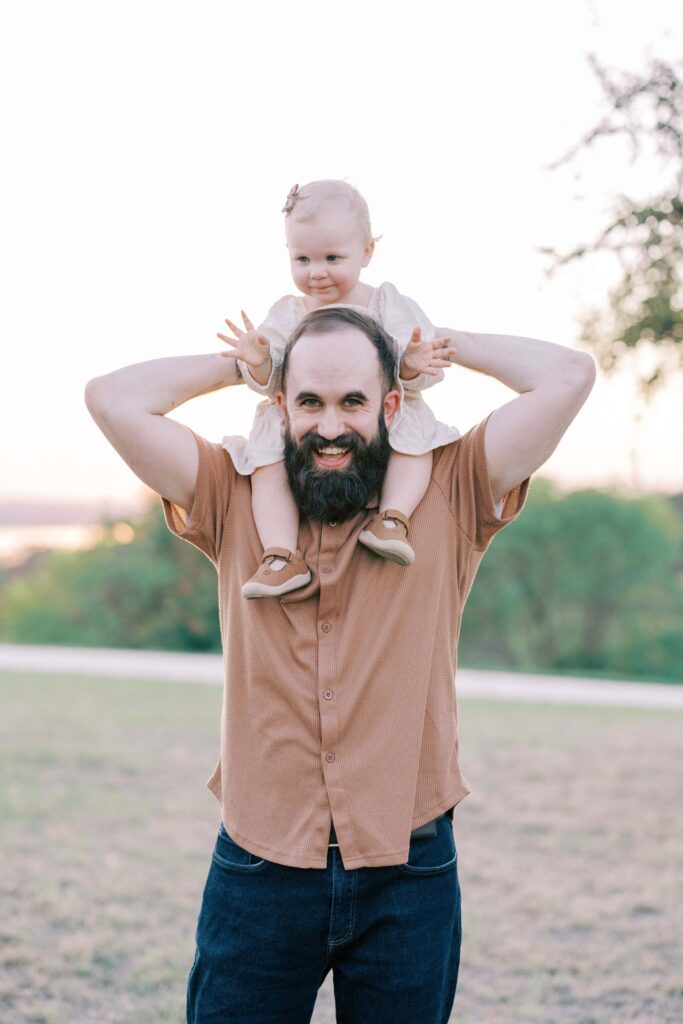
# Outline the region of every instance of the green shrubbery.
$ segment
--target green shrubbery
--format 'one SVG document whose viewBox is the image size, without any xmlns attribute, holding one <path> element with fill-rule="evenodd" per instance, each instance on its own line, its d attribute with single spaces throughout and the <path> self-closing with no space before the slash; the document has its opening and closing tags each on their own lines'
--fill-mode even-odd
<svg viewBox="0 0 683 1024">
<path fill-rule="evenodd" d="M 496 537 L 482 562 L 463 616 L 459 664 L 482 667 L 635 676 L 683 681 L 683 526 L 672 502 L 661 496 L 628 499 L 614 492 L 590 489 L 561 495 L 543 477 L 532 481 L 527 506 L 517 522 Z M 0 590 L 1 639 L 5 641 L 195 651 L 220 651 L 216 573 L 208 560 L 191 546 L 176 539 L 167 528 L 159 504 L 154 503 L 138 520 L 129 520 L 136 533 L 131 544 L 115 543 L 113 525 L 98 547 L 76 552 L 48 552 L 36 558 L 28 570 L 9 576 Z"/>
<path fill-rule="evenodd" d="M 127 521 L 135 531 L 133 542 L 124 544 L 115 542 L 113 524 L 96 548 L 72 552 L 48 552 L 36 558 L 30 571 L 13 576 L 0 591 L 0 637 L 13 642 L 195 651 L 220 651 L 220 637 L 217 612 L 217 574 L 209 561 L 200 552 L 171 535 L 165 523 L 160 505 L 154 502 L 143 516 Z"/>
<path fill-rule="evenodd" d="M 533 481 L 527 504 L 518 521 L 495 538 L 481 565 L 464 614 L 460 651 L 461 662 L 491 667 L 636 675 L 683 680 L 683 577 L 681 573 L 683 527 L 672 503 L 660 495 L 629 499 L 614 492 L 591 489 L 560 495 L 546 480 Z"/>
</svg>

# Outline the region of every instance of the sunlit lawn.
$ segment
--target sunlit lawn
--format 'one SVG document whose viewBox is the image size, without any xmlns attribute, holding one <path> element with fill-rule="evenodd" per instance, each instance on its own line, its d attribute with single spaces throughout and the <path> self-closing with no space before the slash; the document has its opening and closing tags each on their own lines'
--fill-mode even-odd
<svg viewBox="0 0 683 1024">
<path fill-rule="evenodd" d="M 452 1020 L 462 1024 L 664 1024 L 683 1021 L 683 828 L 683 713 L 461 701 L 462 766 L 473 793 L 457 808 L 454 821 L 463 899 L 463 943 L 460 978 Z M 0 951 L 0 1020 L 5 1024 L 155 1024 L 184 1023 L 185 984 L 194 953 L 196 919 L 220 814 L 218 804 L 204 785 L 218 756 L 220 695 L 218 687 L 0 674 L 0 820 L 2 824 Z M 334 1022 L 331 974 L 318 998 L 314 1024 Z"/>
</svg>

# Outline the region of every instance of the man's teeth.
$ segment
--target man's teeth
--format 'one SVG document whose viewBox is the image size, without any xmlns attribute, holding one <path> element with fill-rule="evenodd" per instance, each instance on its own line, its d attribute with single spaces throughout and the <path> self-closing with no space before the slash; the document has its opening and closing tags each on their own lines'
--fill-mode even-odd
<svg viewBox="0 0 683 1024">
<path fill-rule="evenodd" d="M 326 455 L 337 455 L 344 454 L 345 450 L 341 448 L 335 447 L 327 447 L 319 450 L 319 454 Z"/>
</svg>

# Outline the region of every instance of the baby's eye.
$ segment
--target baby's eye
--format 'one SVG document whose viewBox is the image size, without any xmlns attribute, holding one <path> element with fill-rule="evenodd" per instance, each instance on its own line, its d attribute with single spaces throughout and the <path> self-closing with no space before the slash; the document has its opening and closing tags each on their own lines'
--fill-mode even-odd
<svg viewBox="0 0 683 1024">
<path fill-rule="evenodd" d="M 299 256 L 296 261 L 300 263 L 307 263 L 308 261 L 308 257 L 303 256 Z"/>
<path fill-rule="evenodd" d="M 328 255 L 326 259 L 330 262 L 336 262 L 339 258 L 338 256 L 334 255 Z"/>
</svg>

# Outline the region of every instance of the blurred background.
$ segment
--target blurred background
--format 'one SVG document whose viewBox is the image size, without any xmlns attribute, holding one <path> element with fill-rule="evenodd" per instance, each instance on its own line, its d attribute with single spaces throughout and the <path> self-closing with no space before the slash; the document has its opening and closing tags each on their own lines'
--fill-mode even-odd
<svg viewBox="0 0 683 1024">
<path fill-rule="evenodd" d="M 458 1024 L 667 1024 L 683 1020 L 680 917 L 683 889 L 681 684 L 683 677 L 683 16 L 680 0 L 578 0 L 502 2 L 348 0 L 342 5 L 121 0 L 116 4 L 28 0 L 3 6 L 0 21 L 2 227 L 0 245 L 3 399 L 0 405 L 0 654 L 7 659 L 27 644 L 33 661 L 0 665 L 0 817 L 2 828 L 0 1019 L 11 1024 L 144 1024 L 183 1021 L 186 978 L 194 956 L 193 936 L 220 808 L 205 786 L 219 751 L 221 685 L 203 685 L 206 663 L 221 681 L 215 568 L 166 529 L 159 499 L 139 482 L 92 422 L 82 397 L 87 380 L 133 362 L 223 349 L 215 334 L 244 308 L 257 323 L 277 297 L 292 290 L 280 210 L 291 185 L 323 177 L 348 178 L 368 199 L 377 248 L 364 280 L 391 281 L 442 327 L 538 337 L 592 353 L 600 369 L 594 390 L 548 463 L 533 477 L 526 511 L 490 546 L 465 609 L 459 652 L 461 764 L 473 791 L 453 818 L 463 896 L 463 948 L 456 1006 Z M 427 397 L 439 417 L 465 431 L 514 395 L 496 381 L 455 367 Z M 257 395 L 234 387 L 193 401 L 172 414 L 212 441 L 249 430 Z M 537 678 L 536 697 L 485 700 L 483 669 Z M 135 649 L 125 669 L 109 649 L 81 668 L 58 660 L 55 647 Z M 551 675 L 590 676 L 575 702 L 554 703 Z M 189 686 L 172 685 L 168 661 L 144 651 L 190 653 Z M 316 1004 L 315 1024 L 335 1020 L 330 974 Z"/>
<path fill-rule="evenodd" d="M 493 544 L 468 607 L 463 663 L 682 680 L 683 330 L 681 266 L 683 146 L 682 15 L 675 1 L 626 6 L 613 0 L 558 4 L 453 4 L 349 3 L 338 16 L 304 5 L 242 9 L 225 4 L 160 5 L 18 4 L 5 11 L 2 74 L 7 97 L 2 131 L 13 160 L 5 163 L 2 258 L 5 385 L 1 414 L 0 640 L 218 651 L 213 568 L 165 535 L 159 500 L 140 483 L 95 427 L 82 401 L 86 380 L 131 362 L 224 348 L 215 334 L 244 307 L 257 322 L 277 297 L 291 290 L 280 209 L 290 185 L 321 177 L 346 177 L 366 195 L 379 245 L 365 279 L 376 284 L 388 279 L 420 303 L 434 323 L 460 329 L 534 336 L 594 353 L 601 373 L 586 405 L 534 482 L 523 521 Z M 455 368 L 427 397 L 439 416 L 464 431 L 512 396 L 499 382 Z M 243 387 L 196 399 L 173 415 L 212 440 L 248 431 L 257 397 Z"/>
</svg>

